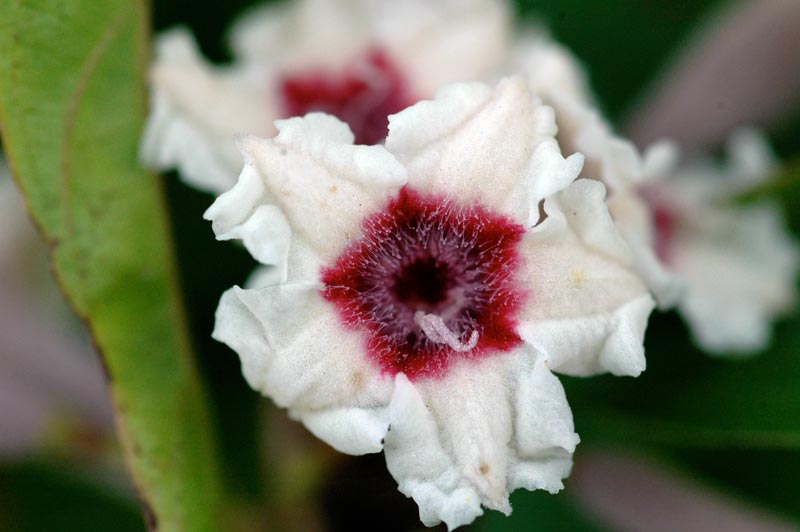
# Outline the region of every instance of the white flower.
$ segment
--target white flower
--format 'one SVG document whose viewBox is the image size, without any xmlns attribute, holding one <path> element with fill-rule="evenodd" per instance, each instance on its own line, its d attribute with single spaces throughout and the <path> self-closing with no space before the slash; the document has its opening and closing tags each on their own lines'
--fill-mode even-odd
<svg viewBox="0 0 800 532">
<path fill-rule="evenodd" d="M 275 122 L 279 133 L 271 141 L 249 136 L 238 141 L 246 163 L 236 185 L 218 198 L 206 213 L 219 239 L 240 239 L 257 260 L 273 267 L 268 284 L 260 289 L 226 291 L 220 302 L 214 336 L 238 352 L 246 380 L 335 448 L 351 454 L 385 452 L 388 467 L 404 494 L 413 497 L 427 526 L 444 520 L 451 529 L 472 521 L 484 506 L 509 513 L 508 494 L 515 488 L 561 490 L 578 440 L 563 389 L 551 370 L 579 376 L 608 371 L 620 375 L 638 375 L 645 367 L 642 339 L 653 301 L 631 268 L 628 248 L 615 229 L 604 203 L 604 185 L 591 179 L 574 182 L 582 167 L 582 156 L 561 157 L 552 109 L 541 104 L 521 78 L 510 78 L 492 88 L 477 83 L 447 85 L 433 101 L 423 101 L 391 117 L 386 146 L 355 146 L 349 127 L 332 116 L 317 114 Z"/>
<path fill-rule="evenodd" d="M 654 245 L 655 233 L 650 208 L 638 192 L 642 184 L 669 171 L 675 164 L 678 152 L 669 143 L 661 142 L 653 145 L 643 154 L 628 140 L 615 135 L 605 119 L 597 112 L 582 68 L 570 52 L 538 31 L 522 35 L 515 43 L 513 65 L 526 74 L 535 92 L 548 105 L 554 108 L 559 131 L 558 140 L 565 153 L 583 153 L 585 161 L 582 177 L 598 180 L 604 183 L 608 191 L 607 205 L 621 233 L 631 248 L 635 269 L 647 284 L 662 309 L 676 305 L 684 290 L 682 282 L 666 268 L 656 256 Z"/>
<path fill-rule="evenodd" d="M 763 138 L 753 131 L 741 130 L 732 137 L 729 146 L 729 163 L 725 166 L 715 165 L 708 161 L 691 161 L 673 175 L 650 184 L 643 191 L 654 210 L 657 232 L 656 244 L 660 256 L 670 269 L 686 281 L 688 291 L 678 305 L 697 342 L 705 349 L 712 352 L 745 353 L 764 348 L 770 339 L 771 323 L 777 316 L 791 308 L 796 300 L 795 281 L 799 263 L 798 248 L 786 231 L 779 207 L 769 202 L 746 206 L 732 204 L 731 200 L 737 194 L 765 179 L 775 167 L 774 158 Z"/>
<path fill-rule="evenodd" d="M 215 67 L 204 61 L 186 30 L 174 30 L 159 37 L 155 63 L 151 70 L 152 106 L 141 147 L 145 162 L 159 169 L 178 168 L 182 177 L 193 186 L 216 193 L 229 189 L 239 168 L 239 156 L 232 139 L 234 135 L 243 132 L 265 136 L 274 135 L 273 121 L 314 111 L 329 112 L 349 123 L 358 143 L 374 144 L 385 138 L 388 117 L 421 99 L 432 97 L 437 88 L 448 82 L 478 80 L 493 76 L 506 57 L 510 20 L 506 2 L 489 0 L 302 0 L 256 10 L 233 28 L 231 41 L 235 62 L 229 67 Z"/>
</svg>

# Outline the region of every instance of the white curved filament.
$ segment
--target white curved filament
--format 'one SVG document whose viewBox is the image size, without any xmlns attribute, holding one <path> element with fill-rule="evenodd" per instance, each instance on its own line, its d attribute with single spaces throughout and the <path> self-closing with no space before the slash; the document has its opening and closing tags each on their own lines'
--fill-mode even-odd
<svg viewBox="0 0 800 532">
<path fill-rule="evenodd" d="M 439 344 L 446 344 L 455 351 L 460 352 L 464 352 L 469 351 L 477 345 L 479 335 L 478 331 L 473 330 L 467 342 L 462 342 L 457 334 L 448 328 L 440 316 L 433 314 L 427 314 L 419 309 L 414 315 L 414 320 L 420 327 L 425 335 L 432 341 Z"/>
</svg>

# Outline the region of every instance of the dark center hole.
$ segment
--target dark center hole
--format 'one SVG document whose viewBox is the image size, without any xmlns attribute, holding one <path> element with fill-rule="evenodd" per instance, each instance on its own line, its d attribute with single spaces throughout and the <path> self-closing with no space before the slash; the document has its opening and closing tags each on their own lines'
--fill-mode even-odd
<svg viewBox="0 0 800 532">
<path fill-rule="evenodd" d="M 449 267 L 432 257 L 418 259 L 407 266 L 397 275 L 394 290 L 397 297 L 400 301 L 415 309 L 432 310 L 437 305 L 445 301 L 450 287 Z"/>
</svg>

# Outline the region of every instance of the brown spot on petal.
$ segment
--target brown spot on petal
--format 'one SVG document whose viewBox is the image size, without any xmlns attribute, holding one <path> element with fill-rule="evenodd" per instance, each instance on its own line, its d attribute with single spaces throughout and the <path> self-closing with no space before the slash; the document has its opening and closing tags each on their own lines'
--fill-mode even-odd
<svg viewBox="0 0 800 532">
<path fill-rule="evenodd" d="M 363 373 L 357 371 L 350 374 L 350 382 L 354 390 L 354 391 L 358 391 L 362 389 L 364 385 L 364 381 L 365 379 Z"/>
</svg>

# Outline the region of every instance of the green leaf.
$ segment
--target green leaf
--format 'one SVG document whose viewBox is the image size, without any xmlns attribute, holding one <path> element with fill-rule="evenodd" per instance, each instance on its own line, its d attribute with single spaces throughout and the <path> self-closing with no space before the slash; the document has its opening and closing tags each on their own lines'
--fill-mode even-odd
<svg viewBox="0 0 800 532">
<path fill-rule="evenodd" d="M 142 1 L 45 0 L 28 2 L 6 0 L 0 4 L 0 122 L 9 161 L 34 217 L 49 244 L 55 271 L 76 312 L 86 320 L 105 362 L 117 412 L 120 437 L 151 528 L 166 531 L 221 531 L 219 516 L 223 504 L 206 405 L 187 340 L 175 277 L 169 230 L 159 181 L 137 165 L 137 145 L 146 109 L 146 91 L 143 82 L 149 47 L 148 6 Z"/>
</svg>

